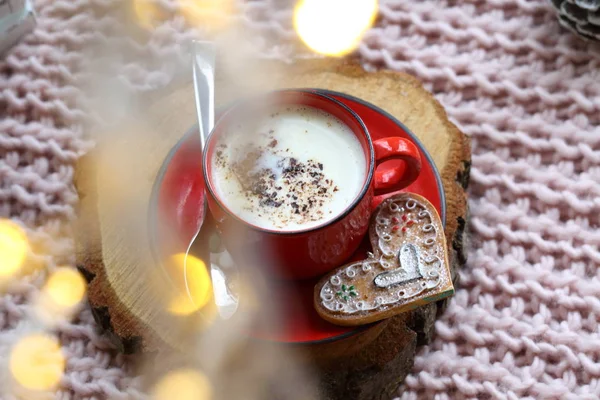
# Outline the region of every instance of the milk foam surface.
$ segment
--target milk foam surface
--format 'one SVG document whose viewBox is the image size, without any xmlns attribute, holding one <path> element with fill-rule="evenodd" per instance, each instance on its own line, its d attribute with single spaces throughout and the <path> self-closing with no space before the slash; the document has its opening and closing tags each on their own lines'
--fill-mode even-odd
<svg viewBox="0 0 600 400">
<path fill-rule="evenodd" d="M 363 186 L 366 173 L 366 162 L 362 146 L 350 128 L 331 114 L 306 106 L 283 106 L 266 116 L 257 118 L 250 123 L 246 122 L 235 123 L 219 136 L 212 167 L 212 180 L 219 197 L 232 212 L 245 221 L 265 229 L 288 231 L 307 229 L 321 224 L 338 216 L 354 201 Z"/>
</svg>

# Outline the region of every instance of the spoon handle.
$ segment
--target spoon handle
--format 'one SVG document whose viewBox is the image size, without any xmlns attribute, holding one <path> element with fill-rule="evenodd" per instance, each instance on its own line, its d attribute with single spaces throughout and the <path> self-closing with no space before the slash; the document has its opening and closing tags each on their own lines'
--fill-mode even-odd
<svg viewBox="0 0 600 400">
<path fill-rule="evenodd" d="M 214 97 L 215 91 L 215 79 L 214 75 L 216 52 L 214 44 L 207 42 L 193 41 L 193 74 L 196 106 L 201 146 L 204 155 L 206 141 L 214 125 L 215 113 Z M 238 308 L 238 298 L 229 291 L 227 277 L 219 267 L 208 260 L 210 267 L 214 298 L 221 318 L 226 319 L 230 318 Z M 207 204 L 205 195 L 202 206 L 204 210 L 202 222 L 188 246 L 184 262 L 184 279 L 188 295 L 193 303 L 187 279 L 187 257 L 193 244 L 206 224 L 207 212 Z"/>
<path fill-rule="evenodd" d="M 194 54 L 193 71 L 196 105 L 202 149 L 204 150 L 207 137 L 210 133 L 214 125 L 215 111 L 214 101 L 215 87 L 214 76 L 216 52 L 215 45 L 209 42 L 193 41 Z"/>
</svg>

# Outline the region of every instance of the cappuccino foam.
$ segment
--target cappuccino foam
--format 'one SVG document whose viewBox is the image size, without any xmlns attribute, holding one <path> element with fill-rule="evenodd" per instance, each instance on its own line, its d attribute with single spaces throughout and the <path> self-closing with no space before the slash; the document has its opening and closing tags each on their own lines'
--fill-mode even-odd
<svg viewBox="0 0 600 400">
<path fill-rule="evenodd" d="M 312 228 L 338 216 L 352 203 L 363 187 L 366 173 L 366 160 L 361 144 L 351 129 L 336 117 L 321 110 L 305 106 L 283 106 L 264 117 L 258 117 L 250 123 L 234 123 L 223 132 L 218 139 L 212 163 L 212 180 L 219 197 L 234 214 L 249 223 L 265 229 L 291 231 Z"/>
</svg>

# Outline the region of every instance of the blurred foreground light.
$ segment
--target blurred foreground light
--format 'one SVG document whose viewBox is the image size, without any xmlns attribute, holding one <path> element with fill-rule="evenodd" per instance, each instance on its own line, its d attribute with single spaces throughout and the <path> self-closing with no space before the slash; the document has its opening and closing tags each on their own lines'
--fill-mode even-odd
<svg viewBox="0 0 600 400">
<path fill-rule="evenodd" d="M 58 323 L 70 320 L 78 311 L 86 292 L 86 283 L 82 275 L 76 270 L 69 268 L 63 267 L 58 269 L 51 274 L 40 292 L 35 304 L 35 312 L 40 321 L 50 328 L 54 327 Z"/>
<path fill-rule="evenodd" d="M 155 1 L 149 0 L 133 0 L 133 11 L 136 17 L 138 23 L 143 27 L 148 29 L 152 28 L 156 26 L 160 23 L 161 18 L 161 14 L 159 9 Z"/>
<path fill-rule="evenodd" d="M 188 255 L 186 272 L 184 268 L 185 253 L 180 253 L 171 258 L 175 273 L 182 278 L 183 283 L 182 288 L 171 301 L 169 305 L 169 311 L 177 315 L 189 315 L 203 308 L 211 301 L 213 292 L 210 275 L 206 264 L 200 259 L 191 255 Z"/>
<path fill-rule="evenodd" d="M 10 355 L 10 370 L 15 380 L 24 387 L 31 390 L 49 390 L 55 388 L 59 382 L 65 368 L 65 358 L 60 348 L 58 340 L 51 336 L 43 334 L 34 334 L 20 339 L 14 347 Z"/>
<path fill-rule="evenodd" d="M 0 278 L 10 277 L 18 272 L 23 265 L 27 254 L 28 246 L 27 238 L 25 233 L 20 226 L 10 220 L 2 219 L 0 222 Z"/>
<path fill-rule="evenodd" d="M 74 306 L 81 302 L 85 294 L 86 288 L 86 284 L 83 277 L 78 271 L 68 268 L 60 268 L 53 273 L 48 280 L 43 290 L 53 302 L 56 306 L 69 308 Z"/>
<path fill-rule="evenodd" d="M 294 11 L 294 26 L 297 33 L 304 43 L 315 52 L 325 55 L 334 56 L 341 56 L 352 51 L 358 46 L 363 35 L 372 25 L 376 17 L 378 8 L 377 0 L 300 0 Z"/>
<path fill-rule="evenodd" d="M 191 369 L 181 369 L 169 373 L 162 378 L 155 386 L 153 392 L 153 400 L 170 400 L 174 399 L 181 400 L 207 400 L 212 398 L 212 389 L 211 384 L 207 377 L 199 371 Z"/>
<path fill-rule="evenodd" d="M 225 29 L 231 21 L 231 18 L 235 10 L 234 5 L 234 0 L 179 0 L 179 4 L 181 12 L 185 19 L 193 26 L 213 32 Z"/>
</svg>

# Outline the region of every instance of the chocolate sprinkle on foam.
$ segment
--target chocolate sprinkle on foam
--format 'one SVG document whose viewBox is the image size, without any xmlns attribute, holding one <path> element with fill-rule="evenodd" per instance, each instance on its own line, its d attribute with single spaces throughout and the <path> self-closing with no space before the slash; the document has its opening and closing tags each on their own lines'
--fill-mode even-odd
<svg viewBox="0 0 600 400">
<path fill-rule="evenodd" d="M 243 190 L 243 194 L 248 201 L 248 210 L 267 218 L 276 226 L 283 227 L 290 222 L 301 224 L 311 221 L 318 221 L 325 218 L 324 208 L 338 189 L 334 184 L 333 180 L 325 176 L 323 163 L 310 159 L 306 161 L 301 161 L 294 157 L 289 156 L 289 149 L 278 149 L 277 140 L 273 139 L 265 146 L 258 146 L 247 150 L 243 159 L 236 161 L 229 166 L 232 173 L 229 177 L 237 180 Z M 216 164 L 224 167 L 227 163 L 224 152 L 216 151 Z M 277 160 L 276 166 L 268 169 L 263 161 L 266 157 Z"/>
</svg>

